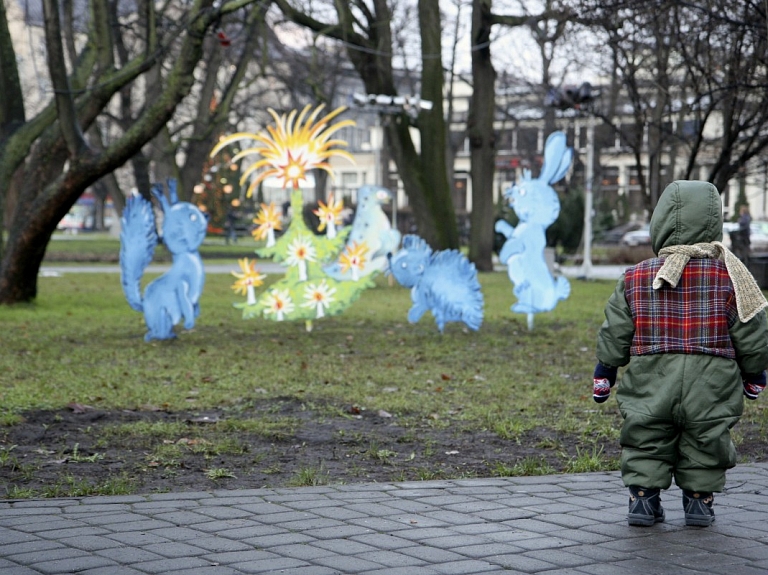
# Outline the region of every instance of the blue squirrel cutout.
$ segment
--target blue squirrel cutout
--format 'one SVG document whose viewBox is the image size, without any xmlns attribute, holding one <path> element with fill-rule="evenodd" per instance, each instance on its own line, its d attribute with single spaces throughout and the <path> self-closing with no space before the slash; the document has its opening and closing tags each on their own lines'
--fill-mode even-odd
<svg viewBox="0 0 768 575">
<path fill-rule="evenodd" d="M 120 252 L 121 280 L 125 296 L 132 309 L 143 313 L 148 330 L 144 341 L 175 338 L 174 327 L 183 317 L 185 329 L 192 329 L 199 314 L 199 301 L 204 285 L 204 269 L 198 250 L 205 237 L 207 226 L 207 217 L 192 203 L 178 201 L 175 180 L 168 180 L 170 202 L 164 195 L 162 185 L 153 184 L 152 193 L 163 209 L 162 240 L 172 255 L 172 266 L 166 273 L 149 283 L 141 297 L 140 282 L 144 271 L 152 259 L 158 239 L 152 203 L 141 196 L 128 197 L 121 221 L 121 245 Z"/>
<path fill-rule="evenodd" d="M 519 224 L 515 227 L 502 220 L 496 221 L 495 230 L 507 238 L 499 254 L 500 261 L 508 266 L 508 275 L 514 285 L 513 292 L 518 301 L 510 308 L 515 312 L 531 314 L 553 310 L 559 300 L 566 299 L 570 293 L 570 283 L 562 276 L 555 279 L 550 272 L 544 256 L 546 244 L 546 229 L 557 219 L 560 209 L 559 199 L 551 185 L 564 177 L 572 162 L 573 150 L 566 145 L 566 134 L 554 131 L 547 139 L 541 173 L 538 178 L 532 180 L 530 170 L 525 170 L 520 182 L 505 191 L 504 196 L 519 218 Z"/>
<path fill-rule="evenodd" d="M 359 189 L 357 195 L 357 206 L 349 235 L 346 240 L 347 244 L 355 243 L 360 244 L 364 243 L 369 250 L 364 267 L 359 273 L 361 277 L 385 269 L 387 264 L 387 255 L 398 247 L 401 235 L 399 231 L 392 228 L 388 219 L 381 206 L 385 202 L 390 201 L 392 197 L 391 191 L 383 187 L 366 185 Z M 331 277 L 339 281 L 347 281 L 352 279 L 352 273 L 349 269 L 342 273 L 342 266 L 337 262 L 324 266 L 324 272 Z"/>
<path fill-rule="evenodd" d="M 464 322 L 471 330 L 478 330 L 482 324 L 484 301 L 475 266 L 462 254 L 456 250 L 444 250 L 435 253 L 423 239 L 416 235 L 404 235 L 402 248 L 395 254 L 389 254 L 389 271 L 399 283 L 405 287 L 412 288 L 411 295 L 413 305 L 408 313 L 408 322 L 417 323 L 426 311 L 430 310 L 435 318 L 439 331 L 443 333 L 446 322 Z"/>
</svg>

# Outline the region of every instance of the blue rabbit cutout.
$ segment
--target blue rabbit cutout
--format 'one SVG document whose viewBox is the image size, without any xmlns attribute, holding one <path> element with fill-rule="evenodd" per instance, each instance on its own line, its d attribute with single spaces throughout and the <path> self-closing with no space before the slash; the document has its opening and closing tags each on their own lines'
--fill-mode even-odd
<svg viewBox="0 0 768 575">
<path fill-rule="evenodd" d="M 499 260 L 507 265 L 509 278 L 514 284 L 513 292 L 518 301 L 510 308 L 515 312 L 531 314 L 553 310 L 558 301 L 568 298 L 571 286 L 565 277 L 554 278 L 550 272 L 544 256 L 546 244 L 546 229 L 559 217 L 560 205 L 557 194 L 551 185 L 564 177 L 570 166 L 574 151 L 566 145 L 566 135 L 562 132 L 553 132 L 547 139 L 541 173 L 538 178 L 532 180 L 530 170 L 525 170 L 520 182 L 505 191 L 504 196 L 519 218 L 519 224 L 515 227 L 503 220 L 496 221 L 495 230 L 507 238 L 499 254 Z"/>
<path fill-rule="evenodd" d="M 192 329 L 200 312 L 199 301 L 203 289 L 205 276 L 202 261 L 198 250 L 205 237 L 207 226 L 207 217 L 192 203 L 178 201 L 175 180 L 168 180 L 170 202 L 164 195 L 162 186 L 158 184 L 153 185 L 151 192 L 159 202 L 163 212 L 162 240 L 172 255 L 172 266 L 166 273 L 149 283 L 141 297 L 140 282 L 146 268 L 151 261 L 158 240 L 154 215 L 151 202 L 141 196 L 133 196 L 128 199 L 122 216 L 120 260 L 122 288 L 131 309 L 143 312 L 148 331 L 145 336 L 145 341 L 171 339 L 177 337 L 172 328 L 183 318 L 185 329 Z"/>
</svg>

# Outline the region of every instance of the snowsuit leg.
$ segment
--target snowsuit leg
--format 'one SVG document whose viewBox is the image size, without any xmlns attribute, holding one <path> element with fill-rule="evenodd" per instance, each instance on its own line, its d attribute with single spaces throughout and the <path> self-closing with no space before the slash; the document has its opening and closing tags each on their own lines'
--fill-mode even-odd
<svg viewBox="0 0 768 575">
<path fill-rule="evenodd" d="M 713 355 L 659 354 L 634 357 L 619 386 L 617 397 L 624 422 L 620 438 L 622 449 L 621 468 L 624 484 L 664 489 L 670 486 L 673 475 L 678 486 L 686 490 L 706 492 L 722 491 L 725 481 L 725 471 L 736 464 L 736 453 L 729 431 L 738 421 L 743 409 L 741 378 L 735 361 Z"/>
</svg>

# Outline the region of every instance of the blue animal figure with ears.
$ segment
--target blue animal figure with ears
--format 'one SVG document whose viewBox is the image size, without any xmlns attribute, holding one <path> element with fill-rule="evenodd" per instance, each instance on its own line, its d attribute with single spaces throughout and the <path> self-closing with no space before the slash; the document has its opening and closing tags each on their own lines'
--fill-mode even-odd
<svg viewBox="0 0 768 575">
<path fill-rule="evenodd" d="M 207 228 L 207 217 L 192 203 L 178 201 L 175 180 L 169 180 L 168 184 L 170 201 L 164 196 L 162 185 L 154 184 L 151 191 L 160 204 L 163 213 L 162 240 L 172 255 L 172 266 L 166 273 L 149 283 L 141 297 L 140 282 L 147 265 L 151 262 L 158 239 L 152 203 L 141 196 L 133 196 L 128 199 L 122 217 L 120 260 L 122 288 L 129 304 L 136 311 L 143 312 L 148 331 L 145 336 L 145 341 L 171 339 L 177 337 L 172 328 L 183 318 L 185 329 L 192 329 L 200 312 L 199 301 L 204 285 L 204 270 L 198 250 L 205 236 Z"/>
<path fill-rule="evenodd" d="M 365 245 L 368 251 L 363 269 L 358 272 L 360 278 L 384 270 L 387 265 L 387 257 L 390 252 L 397 248 L 401 237 L 400 232 L 392 227 L 382 207 L 383 204 L 392 200 L 392 193 L 384 187 L 366 185 L 359 189 L 357 195 L 358 204 L 347 240 L 347 244 Z M 349 269 L 344 270 L 342 265 L 337 261 L 323 267 L 325 273 L 332 278 L 339 281 L 350 281 L 353 277 L 353 272 Z"/>
<path fill-rule="evenodd" d="M 439 330 L 442 334 L 446 322 L 464 322 L 471 330 L 478 330 L 482 323 L 484 301 L 475 266 L 462 254 L 456 250 L 445 250 L 434 253 L 426 241 L 416 235 L 404 235 L 402 248 L 395 254 L 388 254 L 389 271 L 400 284 L 411 289 L 412 306 L 407 315 L 409 323 L 417 323 L 427 310 L 432 312 Z"/>
<path fill-rule="evenodd" d="M 529 327 L 532 323 L 532 314 L 553 310 L 559 300 L 566 299 L 570 293 L 570 285 L 566 278 L 552 276 L 545 260 L 546 230 L 558 217 L 560 209 L 559 199 L 551 185 L 564 177 L 572 162 L 573 150 L 566 145 L 566 135 L 562 132 L 553 132 L 546 141 L 542 169 L 538 178 L 532 180 L 530 171 L 525 169 L 520 182 L 505 191 L 504 196 L 520 220 L 516 227 L 503 220 L 496 221 L 495 230 L 507 238 L 499 254 L 499 260 L 507 265 L 509 278 L 514 284 L 513 292 L 518 301 L 510 308 L 515 312 L 529 314 Z"/>
</svg>

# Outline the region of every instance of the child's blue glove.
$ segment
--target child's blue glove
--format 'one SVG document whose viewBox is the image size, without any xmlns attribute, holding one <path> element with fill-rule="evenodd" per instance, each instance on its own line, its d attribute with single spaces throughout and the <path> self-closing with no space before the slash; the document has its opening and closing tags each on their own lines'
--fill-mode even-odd
<svg viewBox="0 0 768 575">
<path fill-rule="evenodd" d="M 616 381 L 618 367 L 610 367 L 598 362 L 595 368 L 593 379 L 593 398 L 596 403 L 604 403 L 610 396 L 611 389 L 614 385 Z"/>
<path fill-rule="evenodd" d="M 756 400 L 758 396 L 766 387 L 766 370 L 758 374 L 742 374 L 744 396 L 751 400 Z"/>
</svg>

